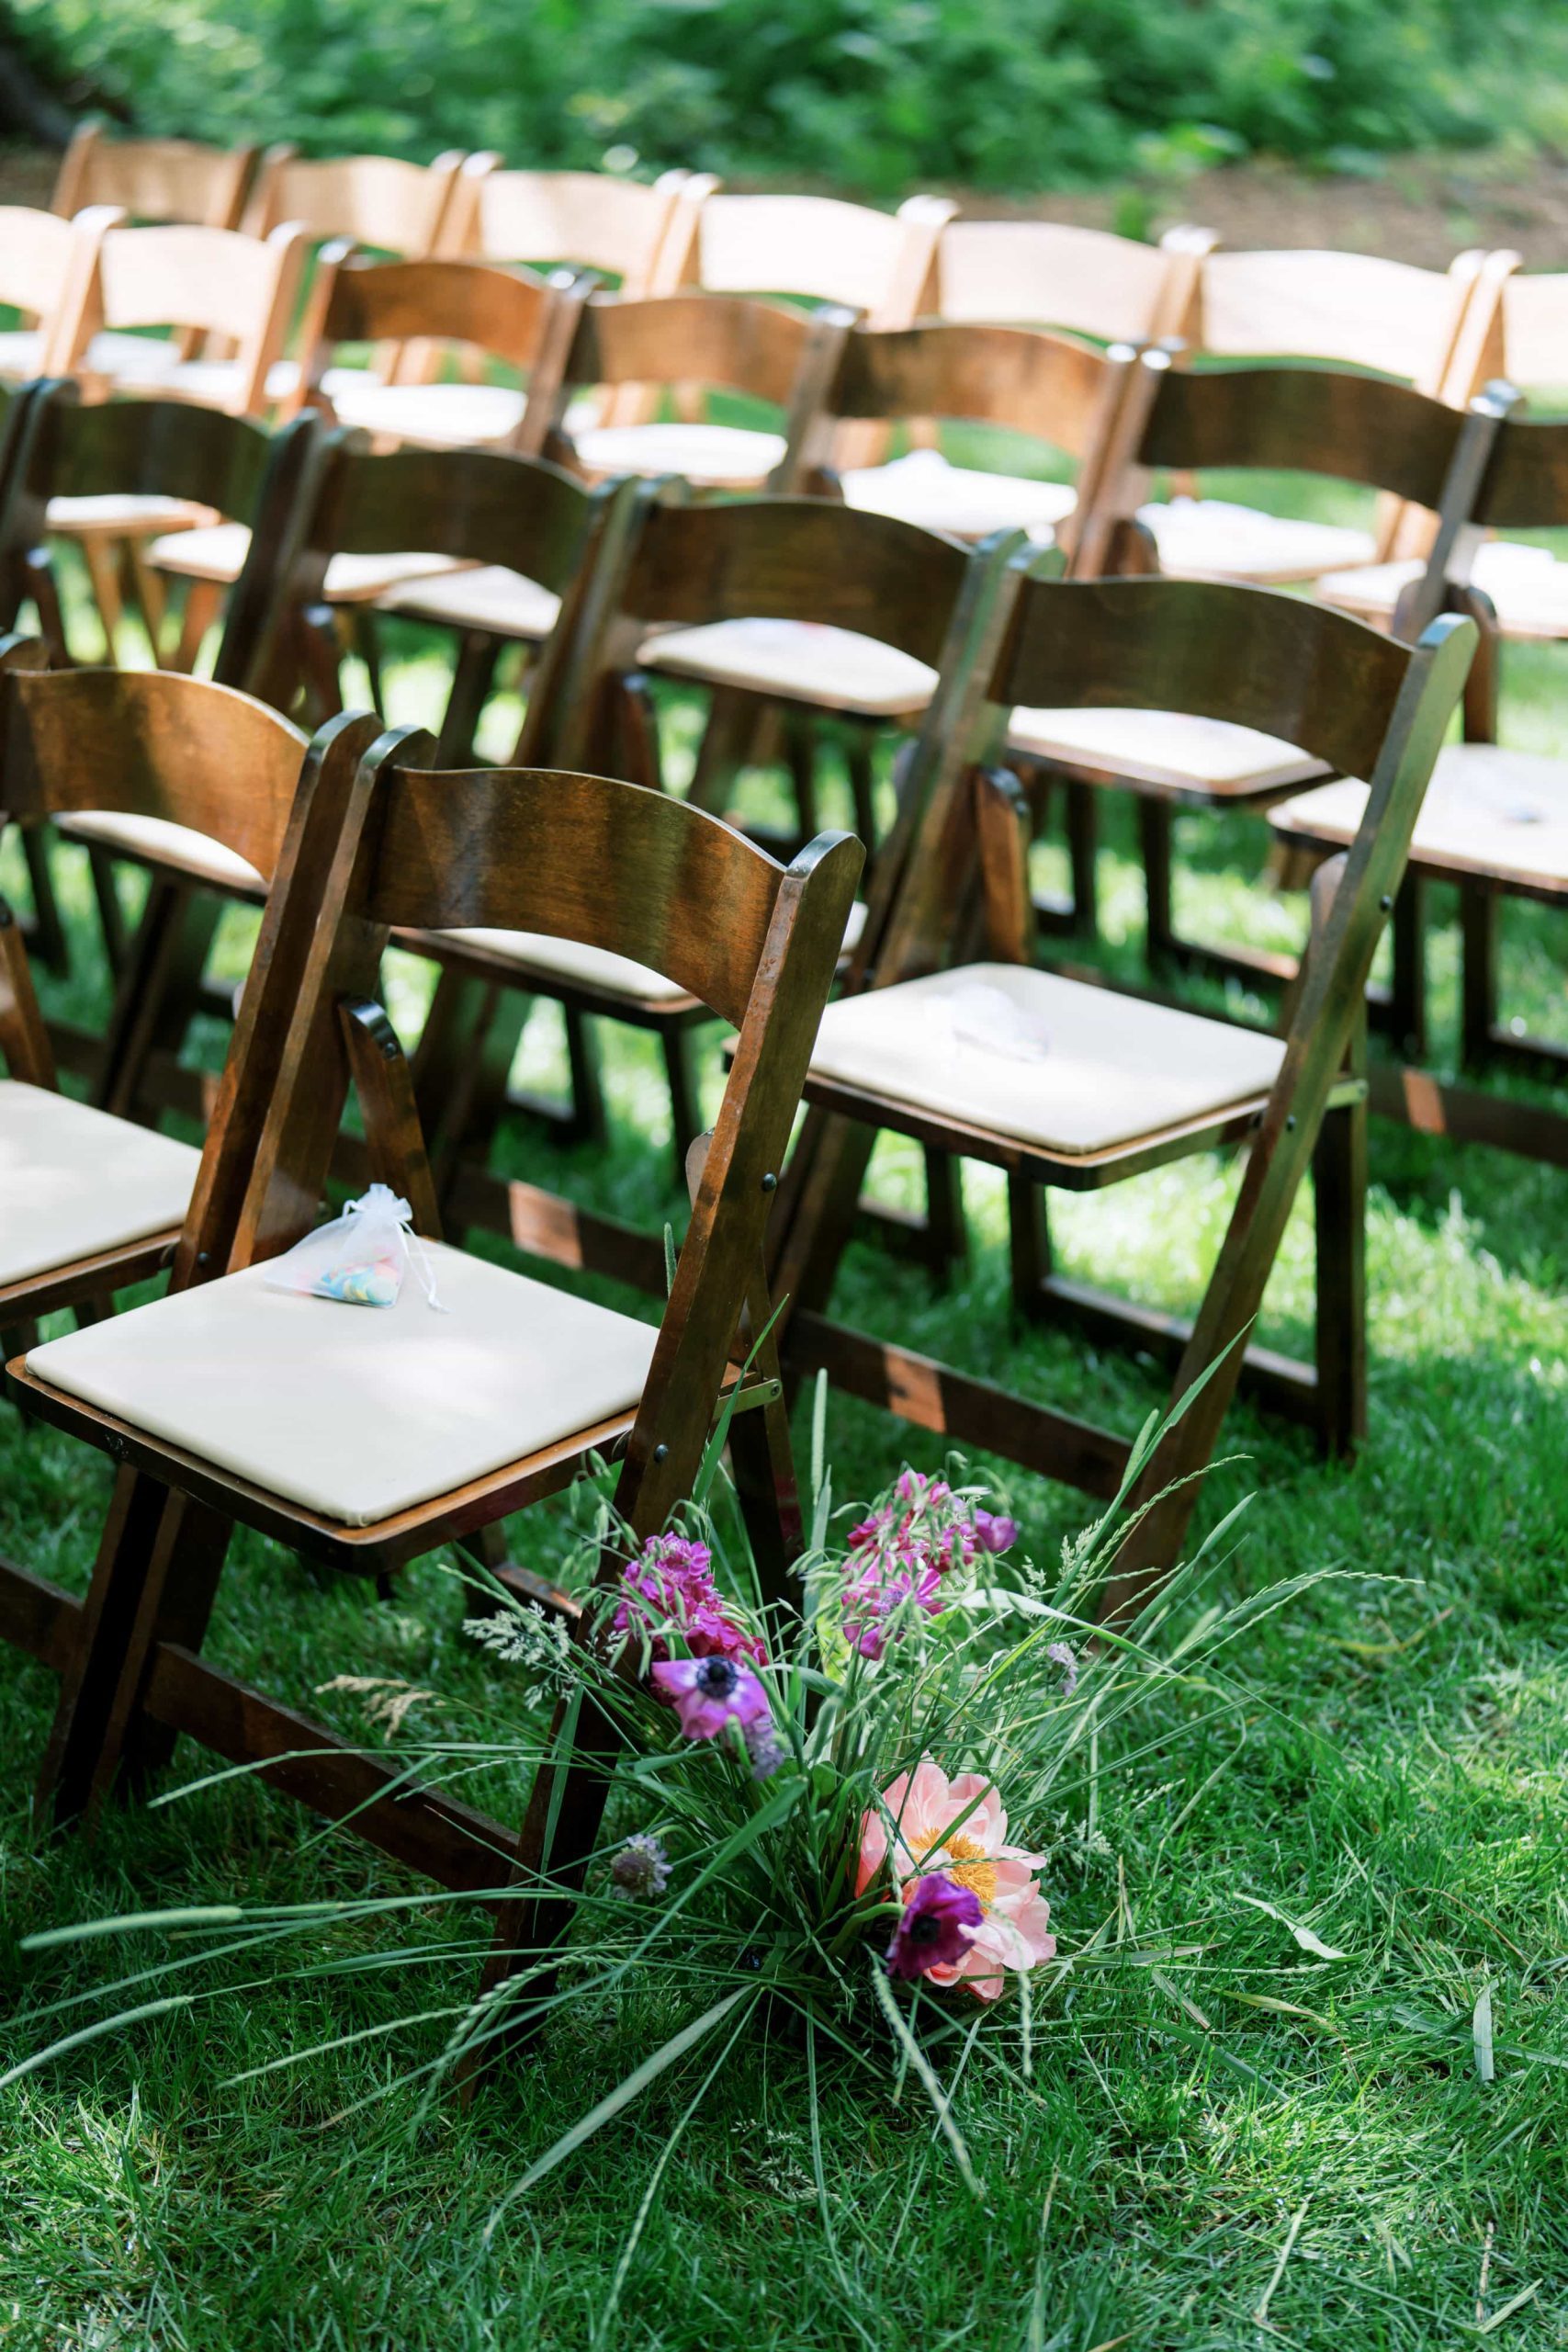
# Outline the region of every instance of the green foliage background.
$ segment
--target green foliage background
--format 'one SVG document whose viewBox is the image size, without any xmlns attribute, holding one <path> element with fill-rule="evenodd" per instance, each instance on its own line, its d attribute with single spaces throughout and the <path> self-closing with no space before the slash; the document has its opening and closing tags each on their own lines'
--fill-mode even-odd
<svg viewBox="0 0 1568 2352">
<path fill-rule="evenodd" d="M 1374 170 L 1380 153 L 1418 147 L 1568 144 L 1568 9 L 1551 0 L 11 0 L 16 26 L 37 62 L 58 79 L 83 78 L 151 131 L 291 139 L 323 152 L 376 146 L 425 156 L 446 145 L 493 146 L 516 164 L 659 166 L 676 161 L 740 178 L 794 178 L 890 198 L 922 181 L 1017 193 L 1269 153 L 1337 170 Z"/>
</svg>

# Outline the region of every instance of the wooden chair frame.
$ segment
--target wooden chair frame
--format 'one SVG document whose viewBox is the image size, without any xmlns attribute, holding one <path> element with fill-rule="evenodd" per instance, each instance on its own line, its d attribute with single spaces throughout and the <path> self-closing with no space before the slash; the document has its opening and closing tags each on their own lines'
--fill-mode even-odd
<svg viewBox="0 0 1568 2352">
<path fill-rule="evenodd" d="M 347 718 L 318 737 L 295 809 L 285 887 L 276 892 L 173 1279 L 176 1289 L 276 1254 L 310 1225 L 351 1077 L 367 1114 L 371 1165 L 403 1189 L 425 1234 L 437 1228 L 405 1067 L 389 1025 L 367 998 L 388 929 L 501 922 L 546 929 L 661 963 L 740 1033 L 724 1105 L 701 1160 L 694 1216 L 637 1409 L 373 1528 L 338 1528 L 51 1388 L 19 1360 L 8 1367 L 14 1393 L 43 1418 L 109 1453 L 122 1464 L 86 1604 L 36 1585 L 6 1600 L 12 1631 L 63 1668 L 61 1704 L 43 1771 L 42 1793 L 62 1817 L 96 1811 L 119 1776 L 135 1786 L 164 1761 L 181 1730 L 299 1796 L 370 1843 L 498 1910 L 498 1935 L 486 1982 L 502 1983 L 527 1950 L 559 1934 L 570 1906 L 540 1900 L 540 1873 L 571 1883 L 592 1850 L 617 1740 L 609 1720 L 587 1709 L 569 1756 L 538 1775 L 520 1835 L 429 1792 L 199 1659 L 232 1525 L 255 1525 L 350 1573 L 384 1575 L 448 1541 L 493 1564 L 503 1516 L 562 1487 L 597 1455 L 620 1462 L 615 1502 L 637 1539 L 661 1530 L 692 1487 L 739 1355 L 756 1344 L 728 1435 L 739 1490 L 766 1578 L 780 1595 L 801 1538 L 762 1270 L 764 1225 L 862 857 L 852 838 L 823 836 L 784 870 L 729 829 L 659 794 L 592 777 L 539 772 L 428 772 L 428 740 L 403 729 L 367 743 L 366 720 Z M 514 1569 L 509 1580 L 559 1608 L 562 1597 Z"/>
<path fill-rule="evenodd" d="M 67 820 L 73 812 L 107 808 L 188 824 L 220 841 L 270 876 L 286 860 L 289 810 L 306 740 L 279 715 L 221 686 L 163 674 L 104 671 L 48 673 L 46 650 L 38 640 L 11 637 L 0 642 L 0 809 L 26 831 L 48 820 Z M 58 1308 L 95 1301 L 155 1273 L 169 1263 L 178 1232 L 168 1230 L 0 1287 L 0 1328 L 13 1331 Z M 0 1049 L 13 1076 L 51 1091 L 56 1086 L 54 1046 L 39 1009 L 17 927 L 7 911 L 0 923 Z"/>
<path fill-rule="evenodd" d="M 1114 420 L 1092 509 L 1082 524 L 1067 569 L 1073 579 L 1158 572 L 1153 539 L 1134 519 L 1151 472 L 1211 469 L 1316 474 L 1361 484 L 1431 518 L 1435 546 L 1450 549 L 1473 503 L 1506 402 L 1492 400 L 1458 411 L 1404 384 L 1350 372 L 1284 365 L 1189 371 L 1167 349 L 1142 352 Z M 1261 810 L 1302 788 L 1299 784 L 1220 793 L 1147 783 L 1111 769 L 1043 759 L 1015 743 L 1008 759 L 1032 788 L 1055 776 L 1066 784 L 1074 889 L 1070 908 L 1045 901 L 1037 909 L 1043 922 L 1091 936 L 1096 927 L 1097 794 L 1110 787 L 1136 797 L 1147 910 L 1146 953 L 1152 976 L 1193 969 L 1239 976 L 1251 987 L 1282 986 L 1293 976 L 1293 961 L 1241 948 L 1222 949 L 1180 936 L 1171 909 L 1174 819 L 1180 808 L 1224 806 Z M 1396 980 L 1388 1019 L 1402 1035 L 1417 1015 L 1412 980 L 1413 907 L 1405 906 L 1396 926 Z M 1410 609 L 1415 635 L 1441 605 L 1428 597 Z"/>
<path fill-rule="evenodd" d="M 108 205 L 87 208 L 68 222 L 51 213 L 17 206 L 0 207 L 0 302 L 37 322 L 36 362 L 13 382 L 32 380 L 68 369 L 85 345 L 104 237 L 126 220 L 122 208 Z"/>
<path fill-rule="evenodd" d="M 51 209 L 68 220 L 91 205 L 111 205 L 141 222 L 187 223 L 227 229 L 237 228 L 259 151 L 252 144 L 225 150 L 178 139 L 109 139 L 98 122 L 78 124 L 62 159 Z"/>
<path fill-rule="evenodd" d="M 652 629 L 741 617 L 811 617 L 878 638 L 930 663 L 942 682 L 964 652 L 974 579 L 997 559 L 915 527 L 811 499 L 778 497 L 707 505 L 683 503 L 643 483 L 604 536 L 599 562 L 551 681 L 532 695 L 517 755 L 521 763 L 593 767 L 660 787 L 657 722 L 639 652 Z M 448 1216 L 508 1231 L 524 1245 L 568 1263 L 594 1263 L 656 1290 L 661 1285 L 657 1239 L 565 1206 L 555 1195 L 491 1177 L 484 1164 L 506 1108 L 539 1109 L 507 1094 L 507 1075 L 531 994 L 547 994 L 566 1006 L 573 1085 L 569 1133 L 602 1133 L 604 1117 L 589 1014 L 653 1030 L 660 1038 L 671 1091 L 674 1148 L 679 1164 L 701 1124 L 691 1052 L 692 1034 L 710 1018 L 700 999 L 650 1004 L 624 991 L 521 979 L 516 968 L 456 942 L 421 942 L 445 966 L 420 1063 L 423 1104 Z M 687 801 L 717 813 L 725 779 L 699 767 Z M 749 725 L 751 698 L 736 694 Z"/>
<path fill-rule="evenodd" d="M 1371 1075 L 1373 1110 L 1427 1132 L 1484 1144 L 1568 1167 L 1568 1114 L 1504 1099 L 1472 1083 L 1442 1081 L 1420 1066 L 1427 1040 L 1425 987 L 1426 886 L 1436 881 L 1458 888 L 1461 933 L 1461 1061 L 1468 1077 L 1500 1069 L 1560 1081 L 1568 1064 L 1568 1050 L 1543 1038 L 1521 1036 L 1498 1019 L 1497 923 L 1503 899 L 1515 897 L 1563 909 L 1568 890 L 1505 868 L 1491 870 L 1424 852 L 1415 846 L 1401 904 L 1404 933 L 1395 971 L 1403 991 L 1394 1027 L 1408 1057 L 1403 1065 L 1374 1065 Z M 1494 383 L 1471 406 L 1493 422 L 1486 460 L 1433 544 L 1424 572 L 1403 590 L 1392 627 L 1406 639 L 1437 611 L 1458 612 L 1476 622 L 1481 639 L 1462 705 L 1462 741 L 1472 744 L 1496 742 L 1504 638 L 1492 600 L 1471 580 L 1475 554 L 1485 531 L 1557 528 L 1568 524 L 1568 422 L 1522 414 L 1511 387 Z M 1284 842 L 1320 855 L 1333 844 L 1291 824 L 1284 809 L 1275 830 Z"/>
<path fill-rule="evenodd" d="M 441 253 L 500 264 L 570 266 L 616 277 L 623 299 L 638 301 L 673 291 L 683 277 L 695 220 L 690 193 L 713 185 L 680 168 L 665 172 L 650 185 L 603 172 L 508 170 L 493 153 L 481 153 L 465 159 L 443 229 Z"/>
<path fill-rule="evenodd" d="M 775 1294 L 790 1300 L 784 1361 L 796 1375 L 824 1368 L 840 1385 L 960 1443 L 979 1445 L 1108 1498 L 1118 1490 L 1130 1453 L 1122 1437 L 833 1321 L 827 1312 L 874 1132 L 888 1127 L 942 1152 L 987 1160 L 1008 1173 L 1015 1305 L 1176 1360 L 1172 1402 L 1207 1383 L 1136 1487 L 1134 1509 L 1182 1480 L 1130 1533 L 1105 1600 L 1109 1609 L 1128 1607 L 1178 1555 L 1201 1476 L 1238 1379 L 1316 1431 L 1330 1451 L 1349 1451 L 1364 1432 L 1365 985 L 1377 942 L 1393 904 L 1427 782 L 1476 642 L 1471 626 L 1443 617 L 1411 649 L 1287 595 L 1219 584 L 1127 580 L 1076 584 L 1032 576 L 1019 582 L 994 631 L 1001 651 L 968 700 L 928 733 L 912 770 L 896 858 L 886 860 L 848 986 L 885 985 L 938 967 L 980 929 L 993 958 L 1029 960 L 1023 838 L 1014 788 L 990 766 L 1012 706 L 1064 701 L 1193 710 L 1279 733 L 1288 726 L 1317 757 L 1372 778 L 1368 817 L 1344 863 L 1325 871 L 1278 1080 L 1265 1097 L 1110 1149 L 1077 1157 L 1054 1153 L 813 1075 L 807 1080 L 807 1120 L 788 1169 L 773 1264 Z M 1091 1191 L 1193 1152 L 1244 1143 L 1249 1153 L 1240 1195 L 1196 1322 L 1189 1326 L 1062 1279 L 1051 1271 L 1043 1188 Z M 1316 1363 L 1307 1367 L 1240 1344 L 1257 1313 L 1296 1191 L 1310 1164 L 1315 1172 L 1319 1290 Z"/>
</svg>

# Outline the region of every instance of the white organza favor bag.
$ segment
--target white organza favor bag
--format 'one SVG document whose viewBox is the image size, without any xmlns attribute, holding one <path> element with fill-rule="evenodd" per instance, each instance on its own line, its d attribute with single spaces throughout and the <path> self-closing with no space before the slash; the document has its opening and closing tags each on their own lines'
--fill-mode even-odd
<svg viewBox="0 0 1568 2352">
<path fill-rule="evenodd" d="M 264 1282 L 271 1289 L 370 1306 L 389 1307 L 397 1303 L 408 1268 L 412 1262 L 429 1306 L 442 1312 L 429 1260 L 412 1229 L 411 1205 L 383 1184 L 374 1183 L 364 1196 L 349 1202 L 341 1216 L 312 1232 L 269 1265 Z"/>
</svg>

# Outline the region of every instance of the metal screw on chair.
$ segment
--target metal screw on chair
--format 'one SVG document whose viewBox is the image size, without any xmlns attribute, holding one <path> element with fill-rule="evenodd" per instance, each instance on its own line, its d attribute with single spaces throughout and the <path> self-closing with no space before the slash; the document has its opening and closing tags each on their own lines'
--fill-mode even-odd
<svg viewBox="0 0 1568 2352">
<path fill-rule="evenodd" d="M 1393 901 L 1391 895 L 1383 894 L 1380 899 L 1380 909 L 1386 913 L 1392 910 Z"/>
<path fill-rule="evenodd" d="M 762 1176 L 761 1182 L 761 1189 L 764 1193 L 771 1193 L 776 1189 L 778 1179 L 774 1172 L 769 1171 Z"/>
<path fill-rule="evenodd" d="M 662 1464 L 668 1457 L 669 1452 L 668 1445 L 664 1443 L 659 1443 L 653 1450 L 651 1459 L 655 1464 Z"/>
</svg>

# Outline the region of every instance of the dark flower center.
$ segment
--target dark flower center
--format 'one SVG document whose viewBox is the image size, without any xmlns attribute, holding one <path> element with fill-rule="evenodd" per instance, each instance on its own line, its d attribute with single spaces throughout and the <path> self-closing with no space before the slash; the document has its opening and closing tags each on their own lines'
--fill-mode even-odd
<svg viewBox="0 0 1568 2352">
<path fill-rule="evenodd" d="M 718 1699 L 728 1698 L 736 1689 L 739 1679 L 738 1671 L 731 1660 L 716 1656 L 703 1661 L 694 1679 L 697 1686 L 709 1697 Z"/>
<path fill-rule="evenodd" d="M 912 1944 L 922 1947 L 935 1943 L 942 1935 L 942 1924 L 933 1913 L 924 1912 L 908 1923 L 906 1930 L 907 1939 Z"/>
</svg>

